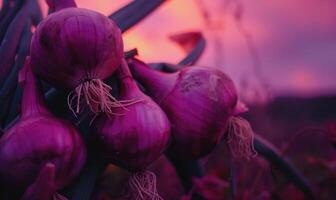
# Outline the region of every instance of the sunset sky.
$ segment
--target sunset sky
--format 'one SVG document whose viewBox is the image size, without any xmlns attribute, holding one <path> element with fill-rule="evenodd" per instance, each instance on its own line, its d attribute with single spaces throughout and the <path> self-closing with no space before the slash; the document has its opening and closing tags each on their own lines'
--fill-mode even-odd
<svg viewBox="0 0 336 200">
<path fill-rule="evenodd" d="M 260 59 L 259 70 L 260 76 L 264 77 L 275 95 L 286 95 L 313 96 L 330 93 L 336 94 L 336 0 L 242 0 L 243 10 L 242 25 L 252 37 Z M 140 56 L 147 62 L 164 61 L 174 63 L 178 62 L 184 55 L 184 51 L 177 45 L 169 39 L 169 35 L 190 31 L 202 31 L 207 40 L 207 48 L 199 63 L 201 65 L 220 68 L 231 76 L 239 87 L 240 92 L 244 93 L 245 87 L 240 84 L 247 77 L 248 84 L 260 89 L 260 80 L 256 78 L 253 68 L 253 58 L 250 54 L 244 37 L 237 29 L 233 16 L 233 7 L 226 6 L 230 0 L 170 0 L 131 30 L 124 34 L 125 49 L 138 48 Z M 108 15 L 129 2 L 129 0 L 76 0 L 78 6 L 92 9 Z M 205 10 L 209 15 L 210 21 L 205 22 L 202 14 Z M 46 8 L 44 0 L 39 0 L 42 6 Z"/>
</svg>

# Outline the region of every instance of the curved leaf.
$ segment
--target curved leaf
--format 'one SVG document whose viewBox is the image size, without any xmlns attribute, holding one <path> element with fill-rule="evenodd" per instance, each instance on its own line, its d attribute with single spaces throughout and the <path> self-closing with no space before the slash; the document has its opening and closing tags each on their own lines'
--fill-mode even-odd
<svg viewBox="0 0 336 200">
<path fill-rule="evenodd" d="M 177 34 L 170 36 L 170 39 L 175 42 L 180 46 L 187 52 L 187 56 L 181 60 L 178 64 L 181 65 L 186 65 L 190 66 L 195 64 L 201 56 L 205 49 L 206 45 L 206 41 L 201 32 L 187 32 L 185 33 Z"/>
<path fill-rule="evenodd" d="M 38 0 L 29 0 L 29 8 L 30 14 L 32 21 L 33 25 L 36 26 L 40 23 L 39 22 L 43 19 L 42 11 L 37 1 Z"/>
<path fill-rule="evenodd" d="M 133 57 L 137 55 L 138 55 L 138 51 L 135 47 L 134 49 L 132 49 L 124 53 L 124 57 L 127 59 L 128 58 Z"/>
<path fill-rule="evenodd" d="M 206 45 L 206 41 L 201 32 L 188 32 L 186 33 L 178 34 L 170 36 L 171 41 L 172 40 L 181 46 L 187 53 L 187 54 L 178 64 L 164 63 L 166 62 L 156 63 L 151 63 L 149 64 L 153 69 L 160 70 L 167 72 L 174 72 L 180 69 L 184 66 L 190 66 L 195 64 L 199 59 L 203 53 L 205 49 Z"/>
<path fill-rule="evenodd" d="M 163 3 L 167 1 L 165 0 L 135 0 L 137 1 L 133 1 L 108 17 L 113 20 L 114 20 L 121 30 L 123 32 L 127 31 L 130 28 L 143 19 L 147 16 Z"/>
<path fill-rule="evenodd" d="M 3 0 L 2 3 L 2 4 L 0 12 L 0 22 L 2 21 L 8 11 L 10 7 L 9 4 L 10 4 L 10 0 Z"/>
<path fill-rule="evenodd" d="M 14 6 L 9 8 L 6 14 L 0 22 L 0 40 L 2 43 L 4 38 L 8 27 L 11 23 L 13 19 L 17 14 L 18 12 L 24 4 L 25 4 L 26 0 L 16 0 L 12 2 L 14 2 Z"/>
<path fill-rule="evenodd" d="M 24 63 L 26 56 L 28 53 L 29 45 L 32 34 L 30 28 L 31 25 L 30 22 L 27 22 L 24 30 L 21 37 L 20 43 L 17 54 L 17 58 L 13 67 L 6 80 L 2 86 L 0 90 L 0 121 L 2 126 L 4 126 L 8 116 L 11 105 L 13 103 L 13 99 L 15 95 L 16 87 L 17 89 L 18 72 Z M 31 20 L 27 20 L 25 21 L 29 21 Z"/>
<path fill-rule="evenodd" d="M 175 72 L 179 70 L 185 66 L 181 65 L 180 65 L 163 62 L 159 62 L 161 63 L 153 63 L 147 64 L 152 68 L 158 70 L 160 70 L 166 72 Z"/>
<path fill-rule="evenodd" d="M 261 137 L 257 135 L 256 136 L 254 140 L 254 147 L 259 154 L 267 160 L 274 166 L 279 170 L 292 182 L 301 190 L 306 194 L 308 198 L 313 199 L 314 199 L 314 193 L 312 188 L 310 184 L 306 179 L 290 161 L 282 157 L 278 149 L 275 147 L 270 143 Z"/>
<path fill-rule="evenodd" d="M 19 39 L 22 32 L 24 28 L 27 16 L 27 6 L 24 6 L 15 17 L 11 23 L 7 31 L 4 39 L 1 45 L 0 50 L 0 85 L 2 85 L 6 77 L 10 71 L 13 64 L 16 53 L 16 50 L 20 40 Z"/>
</svg>

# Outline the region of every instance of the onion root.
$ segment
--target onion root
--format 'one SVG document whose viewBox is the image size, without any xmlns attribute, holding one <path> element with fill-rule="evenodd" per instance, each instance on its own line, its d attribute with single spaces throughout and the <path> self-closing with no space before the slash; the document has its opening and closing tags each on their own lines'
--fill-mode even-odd
<svg viewBox="0 0 336 200">
<path fill-rule="evenodd" d="M 67 198 L 62 195 L 58 193 L 55 193 L 53 197 L 53 200 L 69 200 Z"/>
<path fill-rule="evenodd" d="M 257 154 L 256 150 L 254 148 L 254 143 L 253 145 L 254 138 L 254 134 L 252 129 L 248 121 L 243 118 L 239 117 L 231 117 L 228 119 L 228 123 L 226 128 L 226 132 L 228 135 L 227 142 L 231 151 L 232 155 L 237 158 L 241 157 L 246 159 L 249 160 L 255 157 Z"/>
<path fill-rule="evenodd" d="M 158 194 L 156 186 L 156 177 L 154 173 L 149 171 L 144 171 L 140 172 L 136 172 L 131 175 L 129 181 L 129 185 L 131 194 L 134 200 L 143 200 L 147 199 L 156 200 L 163 200 L 163 198 Z"/>
<path fill-rule="evenodd" d="M 81 111 L 82 95 L 86 103 L 89 107 L 92 112 L 97 115 L 98 113 L 102 112 L 108 115 L 117 115 L 122 113 L 115 113 L 112 108 L 121 108 L 127 111 L 126 106 L 139 102 L 139 100 L 132 99 L 130 100 L 122 100 L 118 101 L 110 92 L 112 91 L 112 87 L 106 84 L 100 79 L 92 79 L 87 81 L 86 81 L 77 86 L 74 90 L 69 93 L 67 100 L 69 108 L 76 117 Z"/>
</svg>

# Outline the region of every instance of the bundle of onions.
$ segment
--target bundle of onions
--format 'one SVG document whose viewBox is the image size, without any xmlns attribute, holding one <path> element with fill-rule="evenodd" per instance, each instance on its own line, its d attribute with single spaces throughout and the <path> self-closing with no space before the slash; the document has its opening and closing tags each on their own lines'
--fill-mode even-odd
<svg viewBox="0 0 336 200">
<path fill-rule="evenodd" d="M 70 90 L 68 97 L 68 103 L 69 107 L 75 115 L 81 112 L 81 108 L 82 96 L 85 102 L 95 114 L 101 112 L 110 113 L 114 107 L 122 107 L 121 102 L 118 102 L 110 93 L 112 88 L 102 81 L 113 73 L 120 64 L 123 54 L 123 44 L 120 30 L 114 22 L 103 15 L 97 12 L 86 9 L 76 8 L 76 4 L 73 1 L 65 0 L 58 1 L 50 0 L 48 2 L 49 6 L 57 11 L 50 15 L 39 24 L 33 36 L 30 49 L 33 71 L 37 76 L 56 88 Z"/>
<path fill-rule="evenodd" d="M 254 156 L 256 153 L 253 147 L 253 132 L 248 122 L 242 118 L 233 116 L 237 113 L 237 96 L 235 87 L 231 79 L 221 71 L 212 68 L 200 67 L 188 67 L 174 73 L 167 73 L 156 71 L 151 69 L 143 62 L 135 58 L 130 58 L 129 63 L 132 71 L 135 77 L 146 89 L 148 93 L 161 107 L 167 115 L 171 123 L 173 140 L 169 150 L 175 158 L 186 159 L 196 159 L 206 155 L 211 151 L 223 136 L 224 132 L 228 138 L 228 142 L 231 150 L 234 156 L 243 156 L 248 159 Z"/>
<path fill-rule="evenodd" d="M 163 152 L 166 148 L 168 144 L 170 136 L 170 125 L 168 119 L 165 114 L 157 104 L 149 97 L 142 93 L 132 77 L 125 60 L 117 72 L 118 78 L 120 82 L 120 99 L 126 101 L 132 99 L 138 99 L 138 102 L 133 102 L 127 106 L 128 111 L 120 115 L 114 115 L 110 117 L 101 114 L 93 123 L 93 131 L 103 147 L 103 155 L 111 162 L 130 171 L 132 174 L 129 180 L 129 186 L 133 199 L 161 199 L 156 190 L 155 175 L 151 172 L 145 170 L 147 166 L 157 159 Z M 117 110 L 116 112 L 122 112 Z"/>
<path fill-rule="evenodd" d="M 20 119 L 0 138 L 0 180 L 3 181 L 12 188 L 24 189 L 30 185 L 29 190 L 26 195 L 31 196 L 35 195 L 30 193 L 37 190 L 39 180 L 49 180 L 50 182 L 44 184 L 49 185 L 48 190 L 43 192 L 46 194 L 54 194 L 54 199 L 65 199 L 54 192 L 59 189 L 70 183 L 79 173 L 86 159 L 86 148 L 79 134 L 74 126 L 67 122 L 61 119 L 55 118 L 46 108 L 42 94 L 38 87 L 39 83 L 32 73 L 29 63 L 29 59 L 27 59 L 25 65 L 19 75 L 20 83 L 23 88 L 23 94 L 21 106 L 21 114 Z M 32 197 L 27 199 L 36 199 Z"/>
</svg>

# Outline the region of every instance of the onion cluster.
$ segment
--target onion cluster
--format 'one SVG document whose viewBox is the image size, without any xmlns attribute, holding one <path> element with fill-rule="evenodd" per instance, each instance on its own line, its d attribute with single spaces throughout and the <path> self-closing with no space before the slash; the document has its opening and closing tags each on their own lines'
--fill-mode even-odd
<svg viewBox="0 0 336 200">
<path fill-rule="evenodd" d="M 249 159 L 255 155 L 253 147 L 253 132 L 248 122 L 236 115 L 247 109 L 239 102 L 233 81 L 225 74 L 217 69 L 195 66 L 185 68 L 173 73 L 165 73 L 153 70 L 139 59 L 131 58 L 126 61 L 123 57 L 123 43 L 120 30 L 115 23 L 102 14 L 90 10 L 78 8 L 73 0 L 47 0 L 48 5 L 55 11 L 38 25 L 31 42 L 30 55 L 20 73 L 20 82 L 23 88 L 23 93 L 20 119 L 0 138 L 0 180 L 16 188 L 24 190 L 23 199 L 30 200 L 64 199 L 56 191 L 69 184 L 80 172 L 86 158 L 86 148 L 76 128 L 67 121 L 54 117 L 48 110 L 44 103 L 44 98 L 39 87 L 38 77 L 55 88 L 70 91 L 68 98 L 68 105 L 75 115 L 80 114 L 83 110 L 81 104 L 85 102 L 96 117 L 92 120 L 91 133 L 101 148 L 99 152 L 106 160 L 131 172 L 129 180 L 129 189 L 132 199 L 162 199 L 157 192 L 155 175 L 146 169 L 167 150 L 170 155 L 179 159 L 197 159 L 209 154 L 222 138 L 226 138 L 233 155 Z M 115 73 L 119 83 L 119 94 L 116 99 L 111 93 L 112 87 L 102 81 Z M 139 89 L 136 80 L 144 86 L 148 96 Z"/>
</svg>

